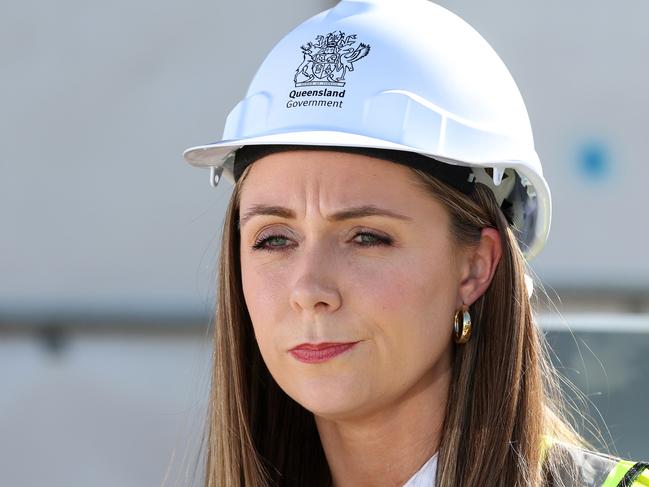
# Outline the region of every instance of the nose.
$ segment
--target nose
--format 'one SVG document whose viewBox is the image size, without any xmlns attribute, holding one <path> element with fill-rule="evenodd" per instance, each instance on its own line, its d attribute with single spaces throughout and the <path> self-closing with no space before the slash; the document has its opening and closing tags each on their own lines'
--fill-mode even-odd
<svg viewBox="0 0 649 487">
<path fill-rule="evenodd" d="M 322 250 L 313 249 L 303 253 L 301 261 L 298 265 L 298 270 L 296 274 L 294 284 L 291 290 L 290 299 L 292 308 L 301 313 L 306 312 L 314 314 L 319 313 L 331 313 L 341 307 L 342 299 L 337 283 L 336 274 L 335 257 L 324 253 Z"/>
</svg>

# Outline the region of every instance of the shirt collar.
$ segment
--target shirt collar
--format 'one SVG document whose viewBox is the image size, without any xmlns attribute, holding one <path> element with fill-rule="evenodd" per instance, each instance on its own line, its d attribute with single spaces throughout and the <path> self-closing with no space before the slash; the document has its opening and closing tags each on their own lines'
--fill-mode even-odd
<svg viewBox="0 0 649 487">
<path fill-rule="evenodd" d="M 436 453 L 431 457 L 430 457 L 424 465 L 405 483 L 403 487 L 430 487 L 435 485 L 436 478 L 437 462 L 438 453 Z"/>
</svg>

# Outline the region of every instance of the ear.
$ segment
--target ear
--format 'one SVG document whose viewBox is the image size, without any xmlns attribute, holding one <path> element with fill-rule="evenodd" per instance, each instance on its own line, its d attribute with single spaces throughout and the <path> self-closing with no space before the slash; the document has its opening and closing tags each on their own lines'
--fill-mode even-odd
<svg viewBox="0 0 649 487">
<path fill-rule="evenodd" d="M 467 306 L 472 304 L 481 296 L 485 293 L 490 284 L 502 254 L 502 245 L 500 236 L 498 230 L 494 228 L 485 228 L 482 229 L 480 242 L 476 246 L 472 246 L 464 255 L 462 260 L 461 275 L 461 279 L 458 291 L 458 308 L 463 304 Z"/>
</svg>

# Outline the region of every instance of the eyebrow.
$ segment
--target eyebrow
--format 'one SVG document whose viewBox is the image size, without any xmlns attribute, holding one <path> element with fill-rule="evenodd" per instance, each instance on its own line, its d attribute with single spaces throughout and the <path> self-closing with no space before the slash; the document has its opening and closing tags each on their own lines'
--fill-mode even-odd
<svg viewBox="0 0 649 487">
<path fill-rule="evenodd" d="M 325 218 L 329 221 L 341 221 L 350 219 L 374 216 L 384 216 L 407 221 L 412 221 L 412 218 L 392 211 L 372 205 L 362 205 L 364 206 L 346 208 L 330 215 Z M 238 226 L 240 228 L 254 216 L 267 215 L 277 216 L 289 219 L 295 219 L 295 212 L 287 207 L 258 204 L 253 206 L 239 219 Z"/>
</svg>

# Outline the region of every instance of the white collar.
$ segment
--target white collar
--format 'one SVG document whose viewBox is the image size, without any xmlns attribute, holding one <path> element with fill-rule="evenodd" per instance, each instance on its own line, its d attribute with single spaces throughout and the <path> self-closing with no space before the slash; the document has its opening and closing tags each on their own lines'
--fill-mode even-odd
<svg viewBox="0 0 649 487">
<path fill-rule="evenodd" d="M 437 466 L 437 459 L 438 455 L 436 452 L 404 485 L 403 487 L 430 487 L 435 486 Z"/>
</svg>

